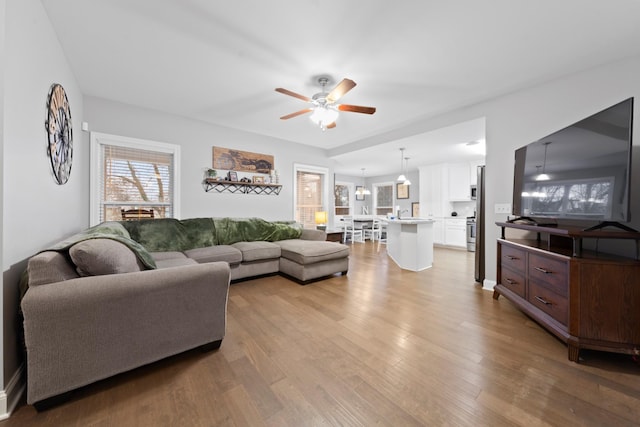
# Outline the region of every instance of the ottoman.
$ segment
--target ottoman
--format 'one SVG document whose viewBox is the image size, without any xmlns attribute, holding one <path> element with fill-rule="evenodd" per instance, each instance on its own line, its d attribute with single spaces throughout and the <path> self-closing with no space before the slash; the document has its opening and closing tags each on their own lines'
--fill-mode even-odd
<svg viewBox="0 0 640 427">
<path fill-rule="evenodd" d="M 274 242 L 280 246 L 281 250 L 280 264 L 279 268 L 281 273 L 296 279 L 300 284 L 305 284 L 313 280 L 337 273 L 347 274 L 349 262 L 349 247 L 340 243 L 314 240 L 291 239 Z"/>
</svg>

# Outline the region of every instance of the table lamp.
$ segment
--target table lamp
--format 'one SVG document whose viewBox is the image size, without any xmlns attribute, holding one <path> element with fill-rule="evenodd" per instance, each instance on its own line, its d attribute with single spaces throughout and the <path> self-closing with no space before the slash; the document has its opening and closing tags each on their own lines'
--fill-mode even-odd
<svg viewBox="0 0 640 427">
<path fill-rule="evenodd" d="M 327 217 L 327 212 L 325 211 L 316 211 L 315 214 L 315 222 L 317 227 L 316 228 L 320 230 L 324 230 L 326 229 Z"/>
</svg>

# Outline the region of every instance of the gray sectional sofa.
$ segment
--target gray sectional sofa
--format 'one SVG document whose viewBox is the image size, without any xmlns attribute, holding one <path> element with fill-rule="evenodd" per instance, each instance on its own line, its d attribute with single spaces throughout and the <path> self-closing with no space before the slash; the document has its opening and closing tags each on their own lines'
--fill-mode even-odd
<svg viewBox="0 0 640 427">
<path fill-rule="evenodd" d="M 258 219 L 195 218 L 186 220 L 164 219 L 104 223 L 79 233 L 32 257 L 21 285 L 22 297 L 21 302 L 27 363 L 27 402 L 41 410 L 65 398 L 71 390 L 193 348 L 215 349 L 221 345 L 226 331 L 226 308 L 230 281 L 280 272 L 302 284 L 336 273 L 347 273 L 349 248 L 339 243 L 325 241 L 324 231 L 304 230 L 292 223 L 266 221 Z"/>
</svg>

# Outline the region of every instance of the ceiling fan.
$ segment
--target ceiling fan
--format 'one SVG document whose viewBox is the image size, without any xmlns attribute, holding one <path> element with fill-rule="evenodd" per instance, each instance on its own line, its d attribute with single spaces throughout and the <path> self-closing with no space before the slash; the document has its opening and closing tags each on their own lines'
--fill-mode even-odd
<svg viewBox="0 0 640 427">
<path fill-rule="evenodd" d="M 344 79 L 328 93 L 325 86 L 329 83 L 329 77 L 318 77 L 318 82 L 322 88 L 321 92 L 315 94 L 310 98 L 283 88 L 276 88 L 275 90 L 283 94 L 295 97 L 311 104 L 312 106 L 281 117 L 279 119 L 286 120 L 307 113 L 313 113 L 310 119 L 320 126 L 322 130 L 330 129 L 336 127 L 336 120 L 340 111 L 354 112 L 368 114 L 375 114 L 376 107 L 369 107 L 344 104 L 337 104 L 336 102 L 356 85 L 355 81 L 348 79 Z"/>
</svg>

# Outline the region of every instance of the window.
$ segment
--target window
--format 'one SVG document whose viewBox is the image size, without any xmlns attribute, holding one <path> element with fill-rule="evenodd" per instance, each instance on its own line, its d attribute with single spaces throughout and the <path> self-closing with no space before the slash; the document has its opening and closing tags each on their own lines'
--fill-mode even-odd
<svg viewBox="0 0 640 427">
<path fill-rule="evenodd" d="M 336 182 L 334 189 L 334 197 L 335 215 L 338 216 L 351 215 L 353 207 L 353 199 L 352 195 L 354 194 L 353 187 L 353 183 L 348 183 Z"/>
<path fill-rule="evenodd" d="M 315 228 L 315 211 L 327 211 L 328 201 L 328 178 L 328 169 L 311 166 L 294 165 L 295 185 L 294 195 L 295 199 L 294 206 L 294 217 L 296 221 L 302 224 L 304 228 Z"/>
<path fill-rule="evenodd" d="M 180 147 L 176 145 L 103 134 L 91 133 L 91 214 L 90 223 L 94 225 L 104 221 L 121 220 L 122 210 L 133 209 L 153 209 L 155 218 L 176 217 L 177 195 L 176 193 Z"/>
<path fill-rule="evenodd" d="M 374 200 L 373 198 L 374 209 L 375 215 L 385 215 L 388 213 L 393 213 L 393 183 L 381 183 L 373 185 L 373 192 Z"/>
</svg>

